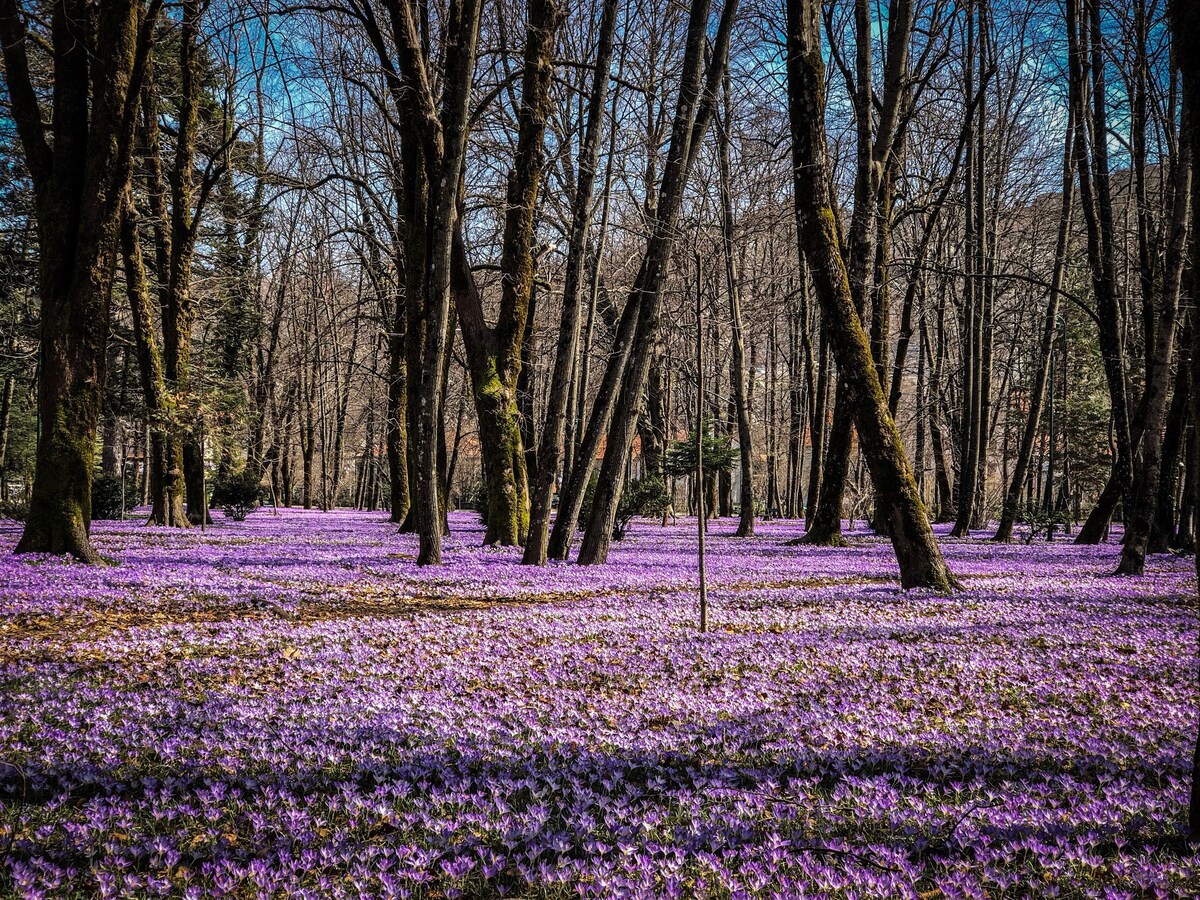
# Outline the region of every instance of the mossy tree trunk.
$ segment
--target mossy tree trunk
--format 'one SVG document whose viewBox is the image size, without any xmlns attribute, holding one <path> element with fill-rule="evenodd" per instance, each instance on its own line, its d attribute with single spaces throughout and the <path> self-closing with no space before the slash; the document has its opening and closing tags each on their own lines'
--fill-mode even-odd
<svg viewBox="0 0 1200 900">
<path fill-rule="evenodd" d="M 125 270 L 126 290 L 130 308 L 139 372 L 146 409 L 147 426 L 150 439 L 147 465 L 151 507 L 148 524 L 172 527 L 186 527 L 190 525 L 184 509 L 182 460 L 173 453 L 170 432 L 171 412 L 165 380 L 162 358 L 157 338 L 146 273 L 137 226 L 138 216 L 132 197 L 128 197 L 121 225 L 121 244 Z"/>
<path fill-rule="evenodd" d="M 531 1 L 517 154 L 509 184 L 502 267 L 504 276 L 500 318 L 495 327 L 487 327 L 461 235 L 461 179 L 467 148 L 471 89 L 482 4 L 477 0 L 452 0 L 441 36 L 440 72 L 422 24 L 423 10 L 410 0 L 385 2 L 386 27 L 370 13 L 359 19 L 381 63 L 390 94 L 406 126 L 400 130 L 404 248 L 407 468 L 412 502 L 401 528 L 414 526 L 420 537 L 419 564 L 441 563 L 441 537 L 445 526 L 446 458 L 443 405 L 452 331 L 452 310 L 456 310 L 463 329 L 489 483 L 489 515 L 505 544 L 523 540 L 528 523 L 528 503 L 515 394 L 525 323 L 533 281 L 533 219 L 541 173 L 542 147 L 558 11 L 553 2 Z M 391 466 L 396 493 L 400 476 L 399 444 L 393 441 Z"/>
<path fill-rule="evenodd" d="M 876 98 L 873 88 L 872 44 L 875 27 L 868 0 L 854 0 L 855 50 L 853 77 L 849 75 L 855 126 L 855 155 L 854 205 L 848 234 L 845 264 L 856 314 L 861 321 L 866 316 L 868 297 L 876 280 L 875 251 L 880 209 L 891 210 L 891 198 L 882 195 L 894 189 L 894 183 L 884 175 L 894 165 L 903 143 L 902 106 L 909 87 L 908 63 L 915 8 L 910 0 L 892 0 L 887 11 L 886 56 L 882 95 Z M 833 413 L 814 511 L 808 518 L 803 544 L 842 545 L 841 514 L 854 440 L 854 410 L 839 368 Z M 836 216 L 833 225 L 840 248 L 842 236 Z"/>
<path fill-rule="evenodd" d="M 552 499 L 562 463 L 573 371 L 578 366 L 583 281 L 604 116 L 616 27 L 618 0 L 604 0 L 598 40 L 596 68 L 591 86 L 585 131 L 579 157 L 577 186 L 573 199 L 560 322 L 546 415 L 538 451 L 538 471 L 531 497 L 530 527 L 523 558 L 524 564 L 543 565 L 547 562 Z"/>
<path fill-rule="evenodd" d="M 837 231 L 835 214 L 831 206 L 824 123 L 825 69 L 821 46 L 821 3 L 817 0 L 788 0 L 787 66 L 795 193 L 800 236 L 825 321 L 829 324 L 831 343 L 872 478 L 880 494 L 891 499 L 888 515 L 889 532 L 899 565 L 902 585 L 948 591 L 957 586 L 936 543 L 908 464 L 900 435 L 890 414 L 862 322 L 855 305 Z"/>
<path fill-rule="evenodd" d="M 173 169 L 169 182 L 171 199 L 166 273 L 160 273 L 165 372 L 168 386 L 174 395 L 184 403 L 191 393 L 192 328 L 197 314 L 195 297 L 191 289 L 191 271 L 202 210 L 210 185 L 199 191 L 195 176 L 201 86 L 200 55 L 198 47 L 201 0 L 183 0 L 179 56 L 180 97 Z M 177 437 L 179 448 L 171 451 L 182 460 L 187 517 L 196 524 L 209 515 L 204 490 L 203 456 L 197 430 L 198 423 L 192 422 Z"/>
<path fill-rule="evenodd" d="M 90 541 L 91 492 L 98 420 L 106 373 L 106 346 L 123 202 L 129 180 L 135 122 L 159 4 L 117 0 L 97 6 L 78 0 L 50 3 L 46 18 L 27 16 L 15 0 L 0 0 L 0 34 L 12 120 L 15 124 L 34 188 L 39 250 L 39 289 L 41 304 L 41 353 L 37 403 L 40 428 L 30 511 L 16 552 L 67 553 L 87 562 L 100 561 Z M 33 84 L 27 50 L 34 40 L 51 47 L 53 74 L 46 110 Z"/>
<path fill-rule="evenodd" d="M 529 0 L 516 150 L 508 177 L 507 202 L 501 255 L 502 291 L 497 323 L 489 328 L 484 318 L 482 300 L 472 278 L 460 234 L 455 237 L 454 296 L 461 325 L 477 414 L 488 504 L 485 543 L 511 546 L 524 544 L 528 535 L 530 510 L 528 482 L 517 397 L 524 340 L 535 278 L 534 245 L 536 234 L 535 217 L 545 155 L 544 136 L 549 111 L 555 37 L 563 14 L 556 0 Z"/>
<path fill-rule="evenodd" d="M 153 453 L 151 477 L 162 485 L 163 516 L 153 512 L 151 520 L 157 524 L 183 526 L 209 514 L 204 495 L 203 463 L 197 433 L 199 422 L 184 420 L 183 412 L 197 407 L 191 384 L 192 329 L 197 315 L 196 301 L 191 289 L 192 265 L 204 207 L 217 181 L 226 175 L 226 165 L 218 159 L 198 180 L 197 159 L 203 85 L 200 23 L 204 5 L 200 0 L 186 0 L 181 5 L 177 61 L 178 96 L 169 175 L 164 173 L 158 92 L 150 71 L 143 95 L 142 139 L 146 169 L 145 179 L 154 237 L 154 260 L 162 334 L 161 365 L 164 391 L 158 402 L 161 453 Z M 173 511 L 180 502 L 186 504 L 187 518 L 180 520 Z M 146 337 L 134 334 L 140 345 Z M 154 400 L 146 393 L 148 408 Z"/>
</svg>

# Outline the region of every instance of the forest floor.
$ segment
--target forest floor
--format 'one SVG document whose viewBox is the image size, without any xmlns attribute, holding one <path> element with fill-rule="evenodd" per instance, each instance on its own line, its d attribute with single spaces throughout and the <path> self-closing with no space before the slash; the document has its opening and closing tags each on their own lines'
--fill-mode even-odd
<svg viewBox="0 0 1200 900">
<path fill-rule="evenodd" d="M 520 567 L 518 551 L 482 549 L 474 514 L 456 514 L 443 568 L 417 569 L 414 543 L 377 513 L 259 511 L 242 524 L 221 520 L 206 532 L 147 529 L 138 522 L 97 523 L 96 544 L 115 564 L 104 569 L 8 555 L 19 531 L 0 526 L 0 896 L 703 898 L 1200 897 L 1200 854 L 1181 839 L 1198 697 L 1196 582 L 1191 558 L 1152 557 L 1144 579 L 1111 578 L 1119 548 L 944 539 L 943 548 L 966 589 L 948 598 L 899 590 L 889 543 L 856 531 L 845 550 L 784 546 L 797 522 L 762 523 L 755 539 L 732 538 L 733 520 L 713 522 L 709 543 L 710 633 L 698 634 L 693 524 L 636 523 L 604 567 Z"/>
</svg>

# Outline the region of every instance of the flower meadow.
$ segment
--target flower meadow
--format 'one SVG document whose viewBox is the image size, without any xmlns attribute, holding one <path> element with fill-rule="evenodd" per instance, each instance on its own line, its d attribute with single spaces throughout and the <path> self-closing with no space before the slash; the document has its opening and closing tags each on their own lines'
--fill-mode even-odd
<svg viewBox="0 0 1200 900">
<path fill-rule="evenodd" d="M 97 524 L 97 545 L 115 564 L 96 569 L 49 558 L 12 558 L 16 527 L 0 530 L 0 897 L 826 898 L 1200 897 L 1200 852 L 1182 838 L 1197 709 L 1197 602 L 1191 559 L 1154 556 L 1145 579 L 1111 578 L 1119 548 L 943 540 L 946 554 L 966 589 L 950 597 L 899 591 L 889 543 L 858 531 L 842 549 L 785 546 L 797 523 L 763 523 L 754 539 L 733 538 L 734 521 L 714 521 L 709 539 L 710 633 L 697 633 L 694 526 L 638 522 L 603 567 L 520 567 L 518 550 L 483 549 L 473 515 L 456 514 L 443 568 L 417 569 L 414 542 L 376 513 L 263 511 L 240 523 L 175 533 L 130 522 Z"/>
</svg>

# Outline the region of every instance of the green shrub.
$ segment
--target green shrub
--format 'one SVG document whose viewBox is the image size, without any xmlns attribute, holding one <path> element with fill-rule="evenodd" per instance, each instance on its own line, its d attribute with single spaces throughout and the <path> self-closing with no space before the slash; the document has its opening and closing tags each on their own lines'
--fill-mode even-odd
<svg viewBox="0 0 1200 900">
<path fill-rule="evenodd" d="M 136 505 L 136 492 L 128 489 L 124 490 L 125 500 L 124 509 L 122 509 L 122 480 L 118 475 L 98 475 L 93 481 L 92 490 L 92 520 L 113 520 L 122 518 L 124 513 L 133 509 Z"/>
<path fill-rule="evenodd" d="M 706 427 L 703 438 L 703 465 L 706 475 L 715 472 L 729 472 L 737 461 L 739 456 L 739 449 L 733 446 L 731 436 L 717 435 L 709 432 Z M 667 476 L 678 478 L 693 476 L 696 471 L 696 435 L 693 428 L 685 440 L 672 442 L 668 448 L 664 462 L 664 471 Z"/>
<path fill-rule="evenodd" d="M 669 503 L 664 481 L 655 477 L 646 477 L 626 483 L 623 489 L 613 527 L 613 539 L 623 540 L 629 525 L 634 517 L 641 516 L 649 517 L 662 515 Z"/>
<path fill-rule="evenodd" d="M 612 536 L 614 540 L 624 540 L 629 525 L 635 517 L 642 516 L 648 517 L 661 515 L 669 505 L 669 501 L 664 482 L 657 477 L 646 477 L 625 483 L 619 503 L 613 526 Z M 593 473 L 587 486 L 581 507 L 580 522 L 586 525 L 591 517 L 598 480 L 597 474 Z"/>
<path fill-rule="evenodd" d="M 244 472 L 214 481 L 212 493 L 212 506 L 220 506 L 226 518 L 239 522 L 244 520 L 261 502 L 263 493 L 260 479 L 255 472 L 244 470 Z"/>
</svg>

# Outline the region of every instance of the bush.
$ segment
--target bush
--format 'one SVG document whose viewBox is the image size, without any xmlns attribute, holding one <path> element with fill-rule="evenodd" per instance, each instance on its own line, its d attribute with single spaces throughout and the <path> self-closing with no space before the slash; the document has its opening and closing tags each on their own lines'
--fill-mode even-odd
<svg viewBox="0 0 1200 900">
<path fill-rule="evenodd" d="M 133 510 L 136 505 L 136 491 L 125 490 L 125 504 L 122 510 L 122 478 L 114 475 L 100 475 L 93 480 L 92 491 L 92 520 L 113 520 L 122 518 L 124 513 Z"/>
<path fill-rule="evenodd" d="M 630 523 L 635 516 L 660 516 L 666 509 L 669 502 L 664 482 L 657 477 L 647 477 L 626 483 L 622 492 L 613 529 L 613 538 L 618 541 L 623 539 Z"/>
<path fill-rule="evenodd" d="M 1029 526 L 1029 530 L 1024 539 L 1024 543 L 1029 544 L 1036 538 L 1039 533 L 1044 533 L 1049 540 L 1051 528 L 1065 530 L 1070 524 L 1070 519 L 1067 509 L 1058 509 L 1048 512 L 1039 504 L 1035 504 L 1027 505 L 1019 512 L 1017 519 L 1021 523 Z"/>
<path fill-rule="evenodd" d="M 632 519 L 638 516 L 660 516 L 670 504 L 664 482 L 655 476 L 625 482 L 614 522 L 612 536 L 614 540 L 623 540 Z M 581 506 L 580 522 L 585 524 L 590 520 L 599 476 L 593 472 L 586 489 L 583 502 Z"/>
<path fill-rule="evenodd" d="M 212 506 L 220 506 L 226 518 L 239 522 L 244 520 L 261 503 L 262 497 L 261 479 L 253 472 L 246 470 L 241 473 L 214 481 L 212 493 Z"/>
<path fill-rule="evenodd" d="M 703 438 L 703 465 L 706 475 L 716 472 L 730 472 L 739 458 L 739 449 L 733 446 L 731 436 L 714 434 L 708 431 L 706 426 Z M 696 434 L 693 428 L 685 440 L 672 442 L 668 448 L 664 462 L 664 471 L 667 476 L 678 478 L 694 476 L 696 471 Z"/>
</svg>

